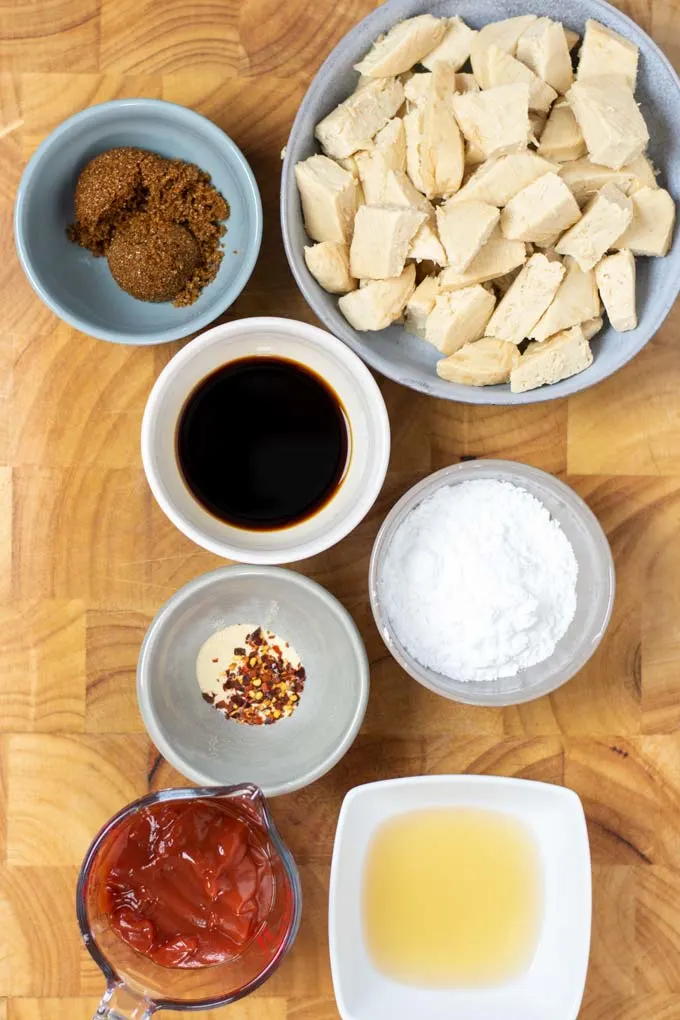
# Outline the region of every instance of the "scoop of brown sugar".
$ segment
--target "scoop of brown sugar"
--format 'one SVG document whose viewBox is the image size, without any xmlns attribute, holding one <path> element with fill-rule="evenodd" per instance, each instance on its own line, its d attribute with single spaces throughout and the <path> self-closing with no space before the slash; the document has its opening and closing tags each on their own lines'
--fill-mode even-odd
<svg viewBox="0 0 680 1020">
<path fill-rule="evenodd" d="M 214 279 L 223 256 L 220 240 L 225 231 L 224 221 L 229 215 L 228 203 L 211 183 L 209 175 L 194 165 L 135 148 L 117 148 L 102 153 L 91 160 L 80 173 L 74 196 L 76 221 L 68 230 L 69 238 L 97 255 L 107 255 L 113 277 L 120 287 L 135 297 L 147 301 L 171 301 L 178 306 L 189 305 L 197 299 L 204 286 Z"/>
</svg>

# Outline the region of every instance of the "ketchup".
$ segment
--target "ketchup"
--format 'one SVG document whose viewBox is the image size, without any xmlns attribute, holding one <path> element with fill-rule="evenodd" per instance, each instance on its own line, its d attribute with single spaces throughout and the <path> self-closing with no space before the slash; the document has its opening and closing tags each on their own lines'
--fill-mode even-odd
<svg viewBox="0 0 680 1020">
<path fill-rule="evenodd" d="M 270 912 L 274 896 L 274 874 L 264 839 L 259 838 L 256 829 L 231 813 L 227 805 L 211 799 L 154 803 L 128 818 L 110 835 L 110 848 L 105 849 L 102 859 L 103 908 L 115 932 L 130 946 L 155 963 L 170 968 L 196 968 L 224 963 L 238 957 L 261 929 Z"/>
</svg>

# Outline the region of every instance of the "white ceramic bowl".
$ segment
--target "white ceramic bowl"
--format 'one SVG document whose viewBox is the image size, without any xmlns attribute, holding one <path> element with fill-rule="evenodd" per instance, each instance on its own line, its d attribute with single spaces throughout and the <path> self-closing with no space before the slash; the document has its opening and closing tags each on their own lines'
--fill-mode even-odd
<svg viewBox="0 0 680 1020">
<path fill-rule="evenodd" d="M 574 791 L 558 786 L 514 778 L 457 775 L 453 776 L 425 776 L 384 781 L 357 787 L 346 795 L 339 817 L 332 860 L 329 901 L 329 942 L 333 983 L 341 1020 L 520 1020 L 577 1020 L 585 982 L 589 952 L 591 917 L 591 875 L 588 836 L 582 805 Z M 469 807 L 503 812 L 526 824 L 536 841 L 543 870 L 543 913 L 535 957 L 526 972 L 502 986 L 478 989 L 433 989 L 410 987 L 387 978 L 374 967 L 366 947 L 362 919 L 362 880 L 367 849 L 377 828 L 390 817 L 415 810 L 440 807 Z"/>
<path fill-rule="evenodd" d="M 530 701 L 554 691 L 577 673 L 594 653 L 606 631 L 612 613 L 615 591 L 614 566 L 608 540 L 597 518 L 574 490 L 546 472 L 517 462 L 483 459 L 454 465 L 431 474 L 406 492 L 387 515 L 375 540 L 369 569 L 369 594 L 376 624 L 386 646 L 405 671 L 427 688 L 450 699 L 469 704 L 500 706 Z M 544 504 L 570 541 L 578 564 L 577 604 L 574 618 L 549 659 L 519 672 L 517 676 L 490 681 L 460 681 L 440 674 L 418 662 L 401 643 L 385 610 L 382 589 L 382 568 L 391 539 L 410 511 L 439 488 L 475 479 L 493 479 L 509 482 L 526 490 Z"/>
<path fill-rule="evenodd" d="M 330 334 L 307 323 L 287 319 L 262 317 L 235 321 L 215 327 L 192 340 L 170 360 L 159 376 L 149 396 L 143 417 L 141 441 L 144 469 L 153 494 L 166 515 L 187 536 L 202 547 L 222 557 L 250 563 L 267 564 L 288 563 L 310 557 L 334 545 L 352 531 L 369 511 L 382 487 L 389 459 L 390 443 L 389 419 L 381 392 L 368 369 L 352 351 Z M 176 456 L 176 433 L 178 420 L 186 400 L 199 382 L 219 367 L 239 358 L 258 356 L 289 358 L 313 370 L 331 386 L 344 406 L 351 432 L 349 465 L 341 485 L 325 506 L 310 518 L 286 528 L 259 532 L 233 527 L 215 518 L 196 500 L 184 481 Z"/>
<path fill-rule="evenodd" d="M 137 673 L 137 692 L 142 717 L 152 740 L 164 757 L 182 774 L 199 785 L 227 786 L 244 782 L 256 783 L 268 797 L 291 792 L 316 780 L 336 764 L 352 744 L 364 718 L 369 690 L 369 667 L 363 643 L 351 616 L 329 592 L 301 574 L 272 567 L 230 566 L 202 575 L 180 589 L 160 610 L 149 627 L 140 652 Z M 196 677 L 196 657 L 205 640 L 216 631 L 236 623 L 257 623 L 278 633 L 295 648 L 308 674 L 296 712 L 270 726 L 253 727 L 228 720 L 203 699 Z"/>
</svg>

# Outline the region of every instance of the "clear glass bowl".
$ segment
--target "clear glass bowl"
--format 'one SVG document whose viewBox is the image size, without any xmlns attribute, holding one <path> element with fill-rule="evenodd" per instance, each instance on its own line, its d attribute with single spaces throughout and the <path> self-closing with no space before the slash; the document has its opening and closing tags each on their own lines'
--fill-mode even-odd
<svg viewBox="0 0 680 1020">
<path fill-rule="evenodd" d="M 615 595 L 615 571 L 609 543 L 597 518 L 578 495 L 569 487 L 548 473 L 520 463 L 496 460 L 481 460 L 453 465 L 432 474 L 406 492 L 388 514 L 375 540 L 369 569 L 369 592 L 373 614 L 381 636 L 391 654 L 408 674 L 428 689 L 452 700 L 475 705 L 502 706 L 526 702 L 550 693 L 565 683 L 581 669 L 598 647 L 610 620 Z M 492 479 L 510 482 L 528 491 L 544 504 L 570 541 L 578 563 L 577 604 L 574 618 L 550 659 L 521 671 L 514 677 L 488 681 L 458 681 L 436 672 L 418 662 L 401 644 L 384 609 L 381 593 L 382 570 L 388 548 L 397 530 L 410 511 L 441 487 L 477 479 Z"/>
</svg>

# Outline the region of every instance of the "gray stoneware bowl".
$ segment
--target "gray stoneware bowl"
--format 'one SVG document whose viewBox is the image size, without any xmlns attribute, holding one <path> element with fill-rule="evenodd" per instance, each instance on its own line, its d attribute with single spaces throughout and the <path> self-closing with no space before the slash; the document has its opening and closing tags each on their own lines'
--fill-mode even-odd
<svg viewBox="0 0 680 1020">
<path fill-rule="evenodd" d="M 291 792 L 312 783 L 333 767 L 350 748 L 363 721 L 369 693 L 369 667 L 364 645 L 351 616 L 333 596 L 317 583 L 296 572 L 268 566 L 228 566 L 198 577 L 175 593 L 153 619 L 142 646 L 137 668 L 137 692 L 142 717 L 151 738 L 164 757 L 187 778 L 200 785 L 229 785 L 254 781 L 268 797 Z M 306 670 L 307 680 L 294 714 L 272 725 L 253 727 L 228 720 L 203 699 L 196 677 L 196 657 L 205 640 L 218 630 L 234 624 L 259 624 L 272 630 L 293 646 Z"/>
<path fill-rule="evenodd" d="M 155 344 L 178 339 L 205 328 L 231 305 L 248 281 L 258 257 L 262 233 L 262 207 L 256 180 L 243 154 L 221 129 L 190 109 L 157 99 L 116 100 L 91 107 L 67 119 L 39 146 L 26 167 L 17 193 L 14 221 L 16 245 L 21 264 L 34 290 L 56 315 L 74 327 L 94 337 L 124 344 Z M 224 258 L 215 280 L 205 288 L 195 304 L 185 308 L 139 301 L 122 291 L 111 276 L 106 259 L 96 257 L 68 240 L 65 230 L 74 218 L 73 194 L 78 175 L 87 162 L 102 151 L 119 146 L 135 146 L 194 163 L 208 173 L 231 207 L 223 242 Z"/>
<path fill-rule="evenodd" d="M 375 369 L 405 386 L 442 398 L 477 404 L 525 404 L 559 398 L 581 391 L 606 378 L 633 358 L 658 330 L 670 310 L 680 287 L 680 224 L 676 224 L 674 245 L 666 259 L 637 259 L 639 324 L 636 330 L 620 335 L 607 325 L 593 342 L 595 361 L 586 371 L 562 382 L 522 394 L 511 394 L 509 385 L 475 388 L 440 380 L 434 371 L 441 354 L 397 325 L 376 333 L 354 331 L 339 310 L 336 298 L 325 292 L 310 274 L 304 261 L 304 245 L 310 243 L 305 233 L 294 175 L 294 164 L 318 151 L 314 138 L 315 125 L 354 90 L 358 76 L 352 67 L 369 49 L 375 39 L 400 20 L 426 12 L 448 17 L 458 15 L 476 29 L 491 21 L 529 13 L 551 17 L 582 34 L 586 18 L 595 18 L 633 41 L 641 50 L 637 96 L 650 130 L 650 156 L 660 172 L 659 182 L 675 196 L 680 195 L 680 82 L 668 60 L 652 40 L 631 19 L 602 0 L 573 0 L 569 3 L 540 0 L 389 0 L 358 24 L 330 54 L 313 81 L 299 109 L 288 140 L 281 182 L 281 213 L 283 237 L 289 263 L 303 295 L 324 324 Z"/>
</svg>

